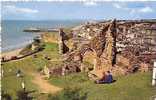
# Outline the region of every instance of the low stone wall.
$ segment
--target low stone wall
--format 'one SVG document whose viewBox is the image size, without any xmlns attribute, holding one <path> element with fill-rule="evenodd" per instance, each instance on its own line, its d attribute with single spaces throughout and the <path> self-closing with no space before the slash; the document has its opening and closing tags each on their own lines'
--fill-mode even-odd
<svg viewBox="0 0 156 100">
<path fill-rule="evenodd" d="M 2 58 L 1 61 L 2 62 L 7 62 L 15 60 L 19 60 L 26 57 L 34 54 L 40 51 L 34 51 L 32 52 L 31 52 L 25 55 L 14 56 L 9 59 Z"/>
<path fill-rule="evenodd" d="M 58 33 L 55 32 L 53 33 L 48 32 L 50 33 L 45 33 L 41 34 L 42 40 L 45 42 L 51 42 L 58 43 L 59 42 L 59 38 Z"/>
</svg>

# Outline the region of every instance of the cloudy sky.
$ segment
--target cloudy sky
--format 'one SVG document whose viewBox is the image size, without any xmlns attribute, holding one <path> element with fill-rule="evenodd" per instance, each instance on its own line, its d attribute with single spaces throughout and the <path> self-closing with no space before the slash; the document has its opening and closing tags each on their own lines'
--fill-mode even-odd
<svg viewBox="0 0 156 100">
<path fill-rule="evenodd" d="M 98 20 L 103 19 L 110 19 L 114 18 L 121 19 L 143 19 L 156 18 L 156 1 L 150 2 L 146 1 L 142 2 L 36 2 L 32 2 L 28 1 L 30 2 L 2 2 L 2 14 L 1 16 L 3 20 L 49 20 L 66 20 L 81 19 L 85 20 L 86 19 Z"/>
</svg>

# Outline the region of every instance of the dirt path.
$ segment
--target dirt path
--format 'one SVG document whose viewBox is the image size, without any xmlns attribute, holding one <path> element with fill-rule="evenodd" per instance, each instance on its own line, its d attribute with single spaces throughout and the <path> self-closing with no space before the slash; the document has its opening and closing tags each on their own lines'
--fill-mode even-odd
<svg viewBox="0 0 156 100">
<path fill-rule="evenodd" d="M 37 73 L 34 73 L 32 74 L 34 78 L 32 82 L 37 85 L 38 85 L 40 89 L 39 88 L 40 92 L 45 93 L 55 93 L 61 90 L 62 90 L 62 88 L 55 86 L 49 83 L 48 82 L 48 81 L 44 79 L 44 77 Z"/>
</svg>

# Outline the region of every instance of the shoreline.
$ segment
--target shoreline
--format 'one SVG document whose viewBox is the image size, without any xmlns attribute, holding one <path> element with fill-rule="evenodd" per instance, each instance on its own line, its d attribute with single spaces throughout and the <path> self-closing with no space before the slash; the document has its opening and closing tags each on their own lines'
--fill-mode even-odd
<svg viewBox="0 0 156 100">
<path fill-rule="evenodd" d="M 9 51 L 1 52 L 1 58 L 4 57 L 7 59 L 9 59 L 13 56 L 19 56 L 20 54 L 19 55 L 20 51 L 24 48 L 19 48 Z"/>
<path fill-rule="evenodd" d="M 1 53 L 0 58 L 4 57 L 6 59 L 11 59 L 11 57 L 16 56 L 23 56 L 19 54 L 21 50 L 25 48 L 27 45 L 32 44 L 33 41 L 31 39 L 30 41 L 23 44 L 19 47 L 13 49 L 2 51 L 2 47 L 1 49 Z"/>
<path fill-rule="evenodd" d="M 31 39 L 30 41 L 20 47 L 7 51 L 6 49 L 6 51 L 2 51 L 2 48 L 1 51 L 0 59 L 4 58 L 5 60 L 9 60 L 9 62 L 12 58 L 13 57 L 17 58 L 16 57 L 19 59 L 22 58 L 26 56 L 29 56 L 27 55 L 23 55 L 19 54 L 21 50 L 22 51 L 27 45 L 32 44 L 33 41 Z M 39 36 L 41 36 L 42 33 L 41 32 Z M 30 54 L 29 53 L 29 55 L 30 55 Z"/>
</svg>

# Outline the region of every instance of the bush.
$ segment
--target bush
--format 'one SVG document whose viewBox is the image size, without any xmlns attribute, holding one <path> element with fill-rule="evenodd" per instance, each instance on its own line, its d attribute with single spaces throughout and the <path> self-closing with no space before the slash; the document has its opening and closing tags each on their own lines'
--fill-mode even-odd
<svg viewBox="0 0 156 100">
<path fill-rule="evenodd" d="M 72 88 L 73 87 L 66 87 L 64 90 L 56 95 L 50 95 L 48 96 L 48 100 L 87 100 L 87 93 L 81 94 L 80 95 L 80 91 L 81 89 L 76 87 Z"/>
<path fill-rule="evenodd" d="M 48 100 L 60 100 L 58 95 L 56 95 L 48 94 Z"/>
<path fill-rule="evenodd" d="M 21 56 L 22 55 L 26 55 L 31 52 L 32 52 L 31 48 L 31 44 L 27 45 L 26 47 L 20 51 Z"/>
<path fill-rule="evenodd" d="M 33 44 L 37 45 L 41 43 L 41 39 L 40 41 L 39 37 L 37 37 L 33 39 Z"/>
<path fill-rule="evenodd" d="M 38 70 L 36 71 L 40 72 L 44 69 L 41 67 L 40 67 L 36 69 Z"/>
<path fill-rule="evenodd" d="M 11 96 L 7 93 L 6 94 L 3 90 L 1 96 L 2 96 L 2 100 L 12 100 Z"/>
<path fill-rule="evenodd" d="M 28 95 L 31 94 L 27 91 L 23 90 L 19 90 L 18 92 L 17 90 L 17 100 L 32 100 L 34 98 Z"/>
<path fill-rule="evenodd" d="M 42 43 L 38 44 L 37 43 L 35 50 L 33 50 L 31 49 L 32 45 L 32 44 L 27 45 L 24 49 L 20 51 L 20 54 L 23 55 L 28 55 L 33 53 L 37 51 L 42 51 L 44 49 L 45 45 Z"/>
<path fill-rule="evenodd" d="M 79 93 L 80 89 L 78 88 L 73 88 L 75 89 L 69 88 L 65 88 L 64 91 L 63 95 L 66 99 L 71 100 L 80 100 L 80 94 Z"/>
<path fill-rule="evenodd" d="M 35 51 L 42 51 L 44 49 L 45 45 L 41 43 L 40 45 L 39 43 L 35 49 Z"/>
</svg>

